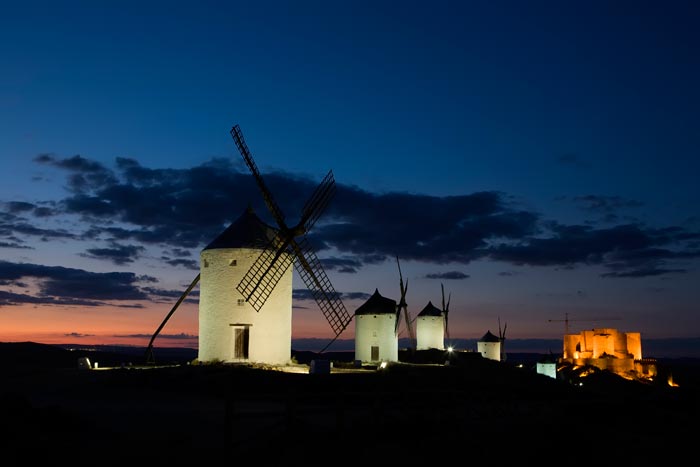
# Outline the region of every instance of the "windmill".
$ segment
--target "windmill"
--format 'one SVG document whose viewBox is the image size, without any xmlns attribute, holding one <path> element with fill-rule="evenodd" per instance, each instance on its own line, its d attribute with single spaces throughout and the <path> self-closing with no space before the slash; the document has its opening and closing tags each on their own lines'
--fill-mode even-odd
<svg viewBox="0 0 700 467">
<path fill-rule="evenodd" d="M 277 234 L 249 269 L 236 288 L 256 311 L 260 310 L 284 273 L 293 261 L 299 274 L 337 337 L 343 332 L 352 319 L 331 283 L 307 238 L 307 233 L 319 218 L 335 191 L 335 182 L 331 170 L 324 178 L 304 206 L 299 222 L 291 228 L 286 224 L 284 216 L 263 179 L 244 140 L 239 125 L 234 125 L 230 133 L 246 164 L 254 177 L 269 211 L 277 224 L 279 229 Z"/>
<path fill-rule="evenodd" d="M 231 131 L 231 135 L 244 160 L 254 177 L 267 207 L 278 226 L 270 237 L 265 239 L 266 244 L 235 288 L 252 307 L 256 312 L 260 312 L 275 288 L 293 263 L 334 332 L 336 339 L 347 326 L 352 318 L 345 308 L 322 267 L 320 261 L 311 247 L 306 235 L 318 219 L 328 203 L 335 190 L 335 181 L 330 170 L 303 207 L 300 221 L 291 228 L 286 224 L 284 216 L 264 182 L 245 142 L 239 126 L 235 125 Z M 152 336 L 146 351 L 146 362 L 153 362 L 153 342 L 170 318 L 200 280 L 201 271 L 189 285 Z M 246 222 L 251 221 L 248 215 Z"/>
<path fill-rule="evenodd" d="M 451 292 L 448 296 L 447 302 L 445 302 L 445 297 L 444 286 L 441 282 L 442 298 L 442 310 L 444 315 L 444 319 L 445 335 L 449 343 L 450 338 L 449 334 L 448 317 L 449 308 L 451 297 Z"/>
<path fill-rule="evenodd" d="M 505 362 L 506 358 L 505 348 L 504 346 L 507 323 L 504 323 L 503 329 L 501 329 L 501 326 L 500 317 L 498 317 L 499 334 L 500 346 L 500 360 Z"/>
<path fill-rule="evenodd" d="M 404 286 L 398 255 L 396 258 L 399 272 L 400 284 L 400 299 L 397 305 L 396 328 L 396 332 L 398 333 L 402 309 L 405 320 L 406 327 L 409 337 L 411 347 L 415 348 L 415 339 L 412 324 L 409 316 L 405 299 L 408 283 L 408 279 Z"/>
</svg>

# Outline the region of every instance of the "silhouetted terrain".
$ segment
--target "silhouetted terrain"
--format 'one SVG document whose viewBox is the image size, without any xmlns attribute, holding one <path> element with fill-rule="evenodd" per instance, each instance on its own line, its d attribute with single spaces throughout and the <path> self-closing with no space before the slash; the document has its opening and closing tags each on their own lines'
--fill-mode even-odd
<svg viewBox="0 0 700 467">
<path fill-rule="evenodd" d="M 74 465 L 123 465 L 128 463 L 167 465 L 195 465 L 229 455 L 231 463 L 256 459 L 264 464 L 300 462 L 315 465 L 386 462 L 398 465 L 440 465 L 451 462 L 537 462 L 550 465 L 636 461 L 671 460 L 694 454 L 695 448 L 685 439 L 695 431 L 699 405 L 697 360 L 660 362 L 665 375 L 671 373 L 679 387 L 670 387 L 661 381 L 652 384 L 629 381 L 607 372 L 594 373 L 585 379 L 582 386 L 537 374 L 531 366 L 487 360 L 474 355 L 445 364 L 390 364 L 386 369 L 364 366 L 359 368 L 346 358 L 337 362 L 331 374 L 309 374 L 305 361 L 318 355 L 299 352 L 293 373 L 246 365 L 188 365 L 187 360 L 167 366 L 145 367 L 137 362 L 122 367 L 125 354 L 91 353 L 105 367 L 112 357 L 115 369 L 93 370 L 77 369 L 76 361 L 82 354 L 53 346 L 29 343 L 0 343 L 0 358 L 4 365 L 0 395 L 3 431 L 0 446 L 8 465 L 50 465 L 64 461 Z"/>
</svg>

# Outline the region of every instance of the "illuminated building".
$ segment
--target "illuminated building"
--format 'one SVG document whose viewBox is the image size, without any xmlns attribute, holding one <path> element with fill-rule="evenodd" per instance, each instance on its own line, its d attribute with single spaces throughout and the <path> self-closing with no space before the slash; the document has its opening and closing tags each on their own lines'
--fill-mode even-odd
<svg viewBox="0 0 700 467">
<path fill-rule="evenodd" d="M 578 334 L 568 334 L 564 335 L 563 353 L 560 362 L 580 366 L 589 365 L 621 375 L 655 376 L 656 372 L 655 359 L 642 359 L 641 336 L 639 332 L 621 332 L 611 328 L 597 328 L 582 331 Z"/>
<path fill-rule="evenodd" d="M 376 288 L 374 294 L 355 311 L 355 359 L 365 362 L 392 361 L 398 361 L 398 351 L 397 320 L 399 316 L 397 312 L 397 304 L 395 300 L 382 296 Z"/>
<path fill-rule="evenodd" d="M 536 372 L 552 378 L 556 379 L 557 363 L 557 359 L 553 355 L 549 354 L 539 359 L 536 365 Z"/>
<path fill-rule="evenodd" d="M 276 231 L 262 221 L 249 207 L 242 215 L 200 252 L 199 338 L 198 359 L 202 362 L 260 362 L 278 364 L 288 364 L 291 360 L 292 286 L 292 267 L 279 267 L 280 279 L 258 313 L 235 288 L 272 239 Z M 288 260 L 286 252 L 280 260 Z M 291 261 L 286 261 L 285 265 L 290 266 Z"/>
<path fill-rule="evenodd" d="M 444 350 L 445 319 L 443 311 L 434 306 L 431 301 L 427 304 L 416 317 L 416 350 L 437 349 Z"/>
<path fill-rule="evenodd" d="M 489 331 L 477 341 L 477 351 L 481 353 L 482 357 L 497 361 L 501 361 L 501 339 L 493 334 Z"/>
</svg>

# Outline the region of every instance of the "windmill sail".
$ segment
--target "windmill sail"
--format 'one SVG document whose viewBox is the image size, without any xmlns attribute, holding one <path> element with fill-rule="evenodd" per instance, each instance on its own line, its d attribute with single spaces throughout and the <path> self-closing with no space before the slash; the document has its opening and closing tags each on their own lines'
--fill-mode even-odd
<svg viewBox="0 0 700 467">
<path fill-rule="evenodd" d="M 445 285 L 441 284 L 442 296 L 442 310 L 444 315 L 444 319 L 445 335 L 448 340 L 450 339 L 449 333 L 448 318 L 449 308 L 451 297 L 451 292 L 448 298 L 447 302 L 445 302 L 444 286 Z"/>
<path fill-rule="evenodd" d="M 157 329 L 152 336 L 147 347 L 145 354 L 145 359 L 147 363 L 154 363 L 153 350 L 153 345 L 156 338 L 167 322 L 174 313 L 199 281 L 200 279 L 200 274 L 197 274 L 196 276 L 171 309 Z"/>
<path fill-rule="evenodd" d="M 301 219 L 296 226 L 289 228 L 285 222 L 283 214 L 263 180 L 244 139 L 240 127 L 236 125 L 231 129 L 231 134 L 246 164 L 255 178 L 269 211 L 279 226 L 278 234 L 266 250 L 262 252 L 236 288 L 256 310 L 260 310 L 291 263 L 295 263 L 296 268 L 337 337 L 347 326 L 352 319 L 323 269 L 320 261 L 311 247 L 306 236 L 307 231 L 315 224 L 335 191 L 334 178 L 330 170 L 304 206 Z M 301 235 L 300 241 L 295 239 Z"/>
<path fill-rule="evenodd" d="M 398 256 L 396 256 L 399 273 L 400 283 L 400 299 L 397 307 L 396 330 L 398 331 L 402 310 L 405 319 L 406 327 L 412 347 L 416 347 L 412 323 L 408 313 L 405 297 L 407 292 L 408 280 L 406 281 L 405 286 L 403 280 Z"/>
</svg>

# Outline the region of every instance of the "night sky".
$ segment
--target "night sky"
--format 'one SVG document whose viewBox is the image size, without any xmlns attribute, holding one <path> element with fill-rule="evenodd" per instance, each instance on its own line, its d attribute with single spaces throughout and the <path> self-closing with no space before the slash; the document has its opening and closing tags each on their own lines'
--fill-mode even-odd
<svg viewBox="0 0 700 467">
<path fill-rule="evenodd" d="M 265 180 L 291 225 L 295 223 L 307 198 L 330 169 L 338 191 L 308 237 L 351 314 L 373 292 L 399 300 L 398 254 L 412 317 L 429 302 L 441 306 L 441 283 L 450 297 L 450 337 L 477 338 L 507 322 L 508 339 L 561 338 L 567 313 L 572 332 L 599 326 L 640 333 L 643 338 L 699 338 L 700 174 L 700 4 L 696 2 L 385 1 L 133 2 L 26 1 L 3 4 L 0 28 L 0 341 L 145 344 L 198 271 L 199 251 L 250 205 L 263 220 L 275 225 L 228 131 L 238 123 Z M 334 335 L 295 271 L 294 338 L 328 338 Z M 197 345 L 197 288 L 160 334 L 159 346 Z M 353 322 L 340 339 L 353 339 Z"/>
</svg>

